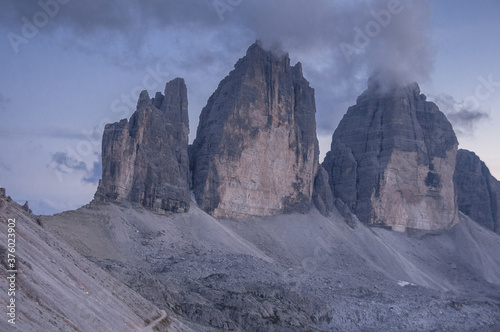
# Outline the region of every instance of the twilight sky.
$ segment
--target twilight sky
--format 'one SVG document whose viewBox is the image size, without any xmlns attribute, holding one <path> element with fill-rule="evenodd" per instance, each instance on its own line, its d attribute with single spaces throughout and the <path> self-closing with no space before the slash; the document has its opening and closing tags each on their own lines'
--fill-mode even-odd
<svg viewBox="0 0 500 332">
<path fill-rule="evenodd" d="M 166 82 L 176 77 L 184 77 L 188 88 L 191 142 L 195 135 L 200 112 L 212 92 L 256 39 L 261 39 L 266 47 L 288 52 L 293 63 L 302 62 L 304 75 L 316 92 L 318 137 L 320 141 L 321 161 L 329 148 L 332 134 L 346 110 L 366 87 L 367 77 L 376 70 L 382 72 L 387 81 L 402 83 L 417 81 L 429 100 L 436 102 L 454 126 L 461 147 L 475 151 L 487 164 L 494 176 L 500 179 L 500 113 L 500 0 L 434 0 L 430 1 L 392 0 L 315 0 L 143 0 L 78 1 L 74 0 L 0 0 L 0 184 L 14 200 L 23 203 L 28 200 L 35 214 L 50 214 L 84 205 L 92 199 L 100 174 L 100 143 L 104 125 L 130 116 L 134 111 L 139 92 L 145 88 L 152 96 L 157 91 L 163 91 Z"/>
</svg>

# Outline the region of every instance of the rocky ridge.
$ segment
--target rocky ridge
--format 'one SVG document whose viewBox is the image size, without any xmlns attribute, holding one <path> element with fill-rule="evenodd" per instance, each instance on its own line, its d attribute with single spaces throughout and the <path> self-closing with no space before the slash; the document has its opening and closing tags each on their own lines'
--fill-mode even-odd
<svg viewBox="0 0 500 332">
<path fill-rule="evenodd" d="M 215 217 L 238 218 L 250 215 L 271 215 L 295 212 L 307 212 L 311 205 L 314 181 L 318 168 L 319 149 L 316 135 L 314 91 L 303 77 L 300 62 L 292 67 L 287 54 L 277 54 L 263 49 L 257 41 L 247 51 L 246 55 L 237 62 L 233 71 L 222 81 L 201 112 L 197 135 L 190 152 L 194 194 L 200 207 Z"/>
<path fill-rule="evenodd" d="M 158 92 L 154 98 L 150 98 L 147 91 L 142 91 L 137 104 L 137 109 L 128 122 L 126 119 L 105 126 L 102 143 L 102 176 L 95 197 L 95 201 L 133 202 L 149 208 L 159 213 L 176 212 L 183 212 L 189 209 L 190 200 L 188 176 L 189 172 L 188 145 L 188 138 L 189 130 L 187 90 L 183 79 L 177 78 L 167 83 L 165 88 L 164 95 Z"/>
<path fill-rule="evenodd" d="M 461 149 L 458 151 L 455 171 L 454 176 L 454 181 L 458 199 L 457 200 L 459 210 L 486 228 L 500 234 L 500 182 L 493 177 L 484 162 L 473 152 Z"/>
<path fill-rule="evenodd" d="M 401 87 L 385 90 L 373 76 L 368 83 L 368 88 L 357 100 L 356 105 L 350 107 L 333 135 L 331 149 L 322 165 L 329 174 L 329 182 L 334 196 L 342 200 L 365 224 L 391 226 L 393 230 L 403 231 L 407 228 L 426 230 L 432 230 L 446 228 L 457 222 L 457 210 L 453 180 L 453 176 L 458 142 L 451 125 L 443 114 L 434 103 L 428 102 L 416 83 Z"/>
</svg>

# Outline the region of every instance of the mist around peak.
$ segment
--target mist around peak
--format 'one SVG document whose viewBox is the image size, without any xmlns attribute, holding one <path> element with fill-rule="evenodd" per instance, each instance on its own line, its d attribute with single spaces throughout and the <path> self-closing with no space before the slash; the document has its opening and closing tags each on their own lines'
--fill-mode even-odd
<svg viewBox="0 0 500 332">
<path fill-rule="evenodd" d="M 414 91 L 418 94 L 420 93 L 420 89 L 418 83 L 414 82 L 409 82 L 404 79 L 398 75 L 398 73 L 387 70 L 383 71 L 379 70 L 373 73 L 368 79 L 367 84 L 367 91 L 381 95 L 387 94 L 395 90 L 408 89 Z"/>
</svg>

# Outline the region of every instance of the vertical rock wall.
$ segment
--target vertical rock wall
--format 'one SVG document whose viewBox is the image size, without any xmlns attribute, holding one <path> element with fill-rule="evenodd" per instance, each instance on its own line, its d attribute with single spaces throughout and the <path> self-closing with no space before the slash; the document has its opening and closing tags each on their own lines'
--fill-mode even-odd
<svg viewBox="0 0 500 332">
<path fill-rule="evenodd" d="M 458 143 L 451 125 L 435 104 L 428 102 L 416 83 L 407 86 L 383 90 L 375 79 L 370 79 L 368 88 L 357 100 L 356 105 L 350 107 L 333 135 L 331 150 L 326 156 L 323 166 L 329 174 L 329 182 L 334 196 L 339 198 L 366 224 L 391 226 L 394 230 L 403 231 L 407 228 L 430 230 L 448 227 L 455 222 L 457 211 L 453 181 L 453 174 Z"/>
<path fill-rule="evenodd" d="M 188 175 L 189 170 L 188 147 L 188 136 L 189 132 L 187 90 L 183 79 L 178 78 L 166 83 L 165 94 L 157 93 L 154 99 L 149 98 L 147 91 L 143 91 L 140 95 L 136 111 L 128 122 L 125 118 L 119 122 L 106 125 L 103 136 L 102 151 L 103 174 L 94 199 L 101 201 L 128 201 L 140 204 L 157 212 L 182 212 L 188 210 L 190 201 Z"/>
<path fill-rule="evenodd" d="M 461 212 L 467 215 L 472 219 L 487 228 L 500 234 L 500 217 L 499 213 L 500 203 L 500 184 L 491 174 L 488 168 L 475 153 L 462 149 L 458 151 L 454 179 L 456 189 L 458 197 L 458 207 Z"/>
<path fill-rule="evenodd" d="M 306 212 L 310 209 L 314 180 L 319 166 L 318 159 L 319 151 L 316 135 L 314 91 L 303 77 L 300 63 L 292 67 L 288 55 L 277 55 L 264 49 L 256 42 L 248 50 L 246 55 L 236 63 L 235 68 L 220 84 L 202 111 L 196 138 L 191 149 L 191 166 L 193 174 L 193 187 L 196 199 L 201 208 L 216 217 L 226 217 L 237 218 L 249 215 L 270 215 L 292 212 Z"/>
</svg>

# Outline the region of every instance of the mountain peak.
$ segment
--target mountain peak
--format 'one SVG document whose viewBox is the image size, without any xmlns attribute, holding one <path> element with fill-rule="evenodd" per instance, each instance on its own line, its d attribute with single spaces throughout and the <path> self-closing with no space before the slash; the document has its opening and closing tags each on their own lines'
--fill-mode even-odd
<svg viewBox="0 0 500 332">
<path fill-rule="evenodd" d="M 246 56 L 240 59 L 233 70 L 220 84 L 202 111 L 196 138 L 193 144 L 190 157 L 194 191 L 199 206 L 214 216 L 236 218 L 252 215 L 271 215 L 289 212 L 307 212 L 311 204 L 314 179 L 319 166 L 319 151 L 316 133 L 314 91 L 302 76 L 301 65 L 290 67 L 290 59 L 286 53 L 279 54 L 264 49 L 258 41 L 249 47 Z"/>
<path fill-rule="evenodd" d="M 187 90 L 183 79 L 176 79 L 167 83 L 163 95 L 158 92 L 152 100 L 146 90 L 141 92 L 137 104 L 137 109 L 128 121 L 125 119 L 119 122 L 106 125 L 103 136 L 102 147 L 102 179 L 99 184 L 95 197 L 96 201 L 130 202 L 138 204 L 160 213 L 188 211 L 190 202 L 188 176 L 188 137 Z"/>
<path fill-rule="evenodd" d="M 266 48 L 261 40 L 256 40 L 256 42 L 254 43 L 247 49 L 246 56 L 255 59 L 260 57 L 264 57 L 273 59 L 277 60 L 284 59 L 288 59 L 289 62 L 289 57 L 288 53 L 283 50 L 281 44 L 277 43 L 272 44 Z"/>
<path fill-rule="evenodd" d="M 396 98 L 401 100 L 404 98 L 414 100 L 418 100 L 422 99 L 424 101 L 426 100 L 426 96 L 420 93 L 420 87 L 416 82 L 399 85 L 394 84 L 389 86 L 385 83 L 371 77 L 368 81 L 368 86 L 366 90 L 356 99 L 357 104 L 363 100 L 377 98 L 377 99 L 392 98 Z"/>
<path fill-rule="evenodd" d="M 410 228 L 429 230 L 445 228 L 456 222 L 457 209 L 452 178 L 458 143 L 450 123 L 434 103 L 427 102 L 425 96 L 421 94 L 417 83 L 388 86 L 379 76 L 369 79 L 368 87 L 358 99 L 356 105 L 350 107 L 333 135 L 331 149 L 324 161 L 323 165 L 329 174 L 329 179 L 333 194 L 347 204 L 360 220 L 368 224 L 391 226 L 395 231 Z"/>
<path fill-rule="evenodd" d="M 145 107 L 152 105 L 152 103 L 151 99 L 147 90 L 143 90 L 140 94 L 138 99 L 137 106 L 137 110 L 143 109 Z"/>
<path fill-rule="evenodd" d="M 410 82 L 402 78 L 395 73 L 388 70 L 377 70 L 368 77 L 367 88 L 365 91 L 360 97 L 371 96 L 369 97 L 388 95 L 412 95 L 416 96 L 420 95 L 420 88 L 417 82 Z"/>
</svg>

